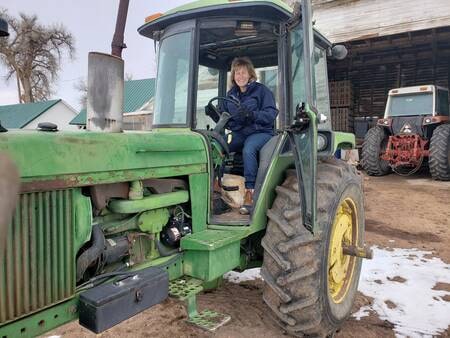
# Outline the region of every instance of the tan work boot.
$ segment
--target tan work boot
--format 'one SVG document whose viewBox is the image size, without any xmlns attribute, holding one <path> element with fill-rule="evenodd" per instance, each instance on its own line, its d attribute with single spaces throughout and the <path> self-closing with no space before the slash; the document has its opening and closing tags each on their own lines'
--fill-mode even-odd
<svg viewBox="0 0 450 338">
<path fill-rule="evenodd" d="M 216 192 L 221 193 L 221 188 L 219 184 L 219 180 L 216 176 L 216 178 L 214 178 L 213 187 L 213 191 Z"/>
<path fill-rule="evenodd" d="M 239 209 L 239 213 L 245 215 L 247 215 L 251 213 L 252 212 L 253 204 L 253 197 L 254 189 L 247 189 L 246 188 L 244 197 L 243 206 Z"/>
</svg>

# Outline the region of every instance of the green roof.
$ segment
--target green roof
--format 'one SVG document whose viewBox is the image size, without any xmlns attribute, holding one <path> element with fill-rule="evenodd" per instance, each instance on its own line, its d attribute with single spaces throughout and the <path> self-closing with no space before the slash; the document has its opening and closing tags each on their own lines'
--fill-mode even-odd
<svg viewBox="0 0 450 338">
<path fill-rule="evenodd" d="M 33 120 L 41 115 L 49 109 L 56 104 L 62 100 L 57 98 L 56 100 L 52 100 L 41 102 L 23 104 L 19 104 L 0 106 L 0 119 L 1 125 L 7 128 L 16 128 L 18 129 L 23 127 L 30 123 Z"/>
<path fill-rule="evenodd" d="M 151 79 L 132 80 L 124 82 L 124 112 L 134 112 L 138 110 L 154 96 L 155 90 L 155 78 L 150 78 Z M 84 107 L 80 112 L 69 124 L 76 125 L 86 125 L 86 110 Z"/>
</svg>

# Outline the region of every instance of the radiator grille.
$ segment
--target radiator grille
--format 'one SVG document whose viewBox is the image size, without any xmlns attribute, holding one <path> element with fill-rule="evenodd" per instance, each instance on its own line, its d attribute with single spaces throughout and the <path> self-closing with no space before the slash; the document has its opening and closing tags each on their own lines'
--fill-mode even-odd
<svg viewBox="0 0 450 338">
<path fill-rule="evenodd" d="M 8 229 L 6 250 L 0 261 L 0 323 L 6 322 L 63 300 L 73 295 L 75 286 L 74 270 L 75 272 L 74 248 L 73 189 L 59 191 L 26 193 L 20 195 L 14 218 Z"/>
</svg>

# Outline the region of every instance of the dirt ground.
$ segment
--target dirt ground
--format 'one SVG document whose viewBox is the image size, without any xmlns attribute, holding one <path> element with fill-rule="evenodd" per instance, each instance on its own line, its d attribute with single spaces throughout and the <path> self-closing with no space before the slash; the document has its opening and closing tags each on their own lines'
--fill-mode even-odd
<svg viewBox="0 0 450 338">
<path fill-rule="evenodd" d="M 450 182 L 442 182 L 432 181 L 426 172 L 407 178 L 391 175 L 383 177 L 364 177 L 366 212 L 366 242 L 370 245 L 377 245 L 382 247 L 413 248 L 431 252 L 449 265 L 450 261 Z M 271 319 L 269 308 L 262 302 L 262 281 L 252 281 L 239 284 L 226 283 L 220 288 L 212 292 L 202 294 L 199 298 L 199 309 L 207 308 L 232 315 L 231 321 L 212 334 L 185 323 L 186 314 L 182 304 L 172 299 L 166 301 L 122 323 L 100 335 L 95 335 L 73 322 L 50 332 L 45 336 L 58 335 L 65 337 L 220 337 L 288 337 L 288 335 L 278 328 Z M 346 337 L 394 337 L 393 324 L 380 320 L 375 313 L 358 321 L 353 318 L 348 319 L 335 337 L 341 338 Z M 354 313 L 363 305 L 370 304 L 371 299 L 359 292 L 354 307 Z M 450 337 L 450 328 L 441 336 Z M 450 284 L 440 286 L 448 289 Z"/>
</svg>

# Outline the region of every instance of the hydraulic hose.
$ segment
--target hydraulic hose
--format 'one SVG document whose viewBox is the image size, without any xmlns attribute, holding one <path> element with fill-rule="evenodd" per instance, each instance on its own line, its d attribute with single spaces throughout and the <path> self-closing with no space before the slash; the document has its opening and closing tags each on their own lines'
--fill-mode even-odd
<svg viewBox="0 0 450 338">
<path fill-rule="evenodd" d="M 100 258 L 101 255 L 105 249 L 105 237 L 102 230 L 99 225 L 95 225 L 92 229 L 92 246 L 82 253 L 77 260 L 77 272 L 76 276 L 77 282 L 81 280 L 85 272 L 90 265 L 95 261 Z"/>
<path fill-rule="evenodd" d="M 162 257 L 166 257 L 177 253 L 178 252 L 179 252 L 178 248 L 173 249 L 169 249 L 162 244 L 159 240 L 160 239 L 156 238 L 155 241 L 156 246 L 158 251 Z"/>
</svg>

